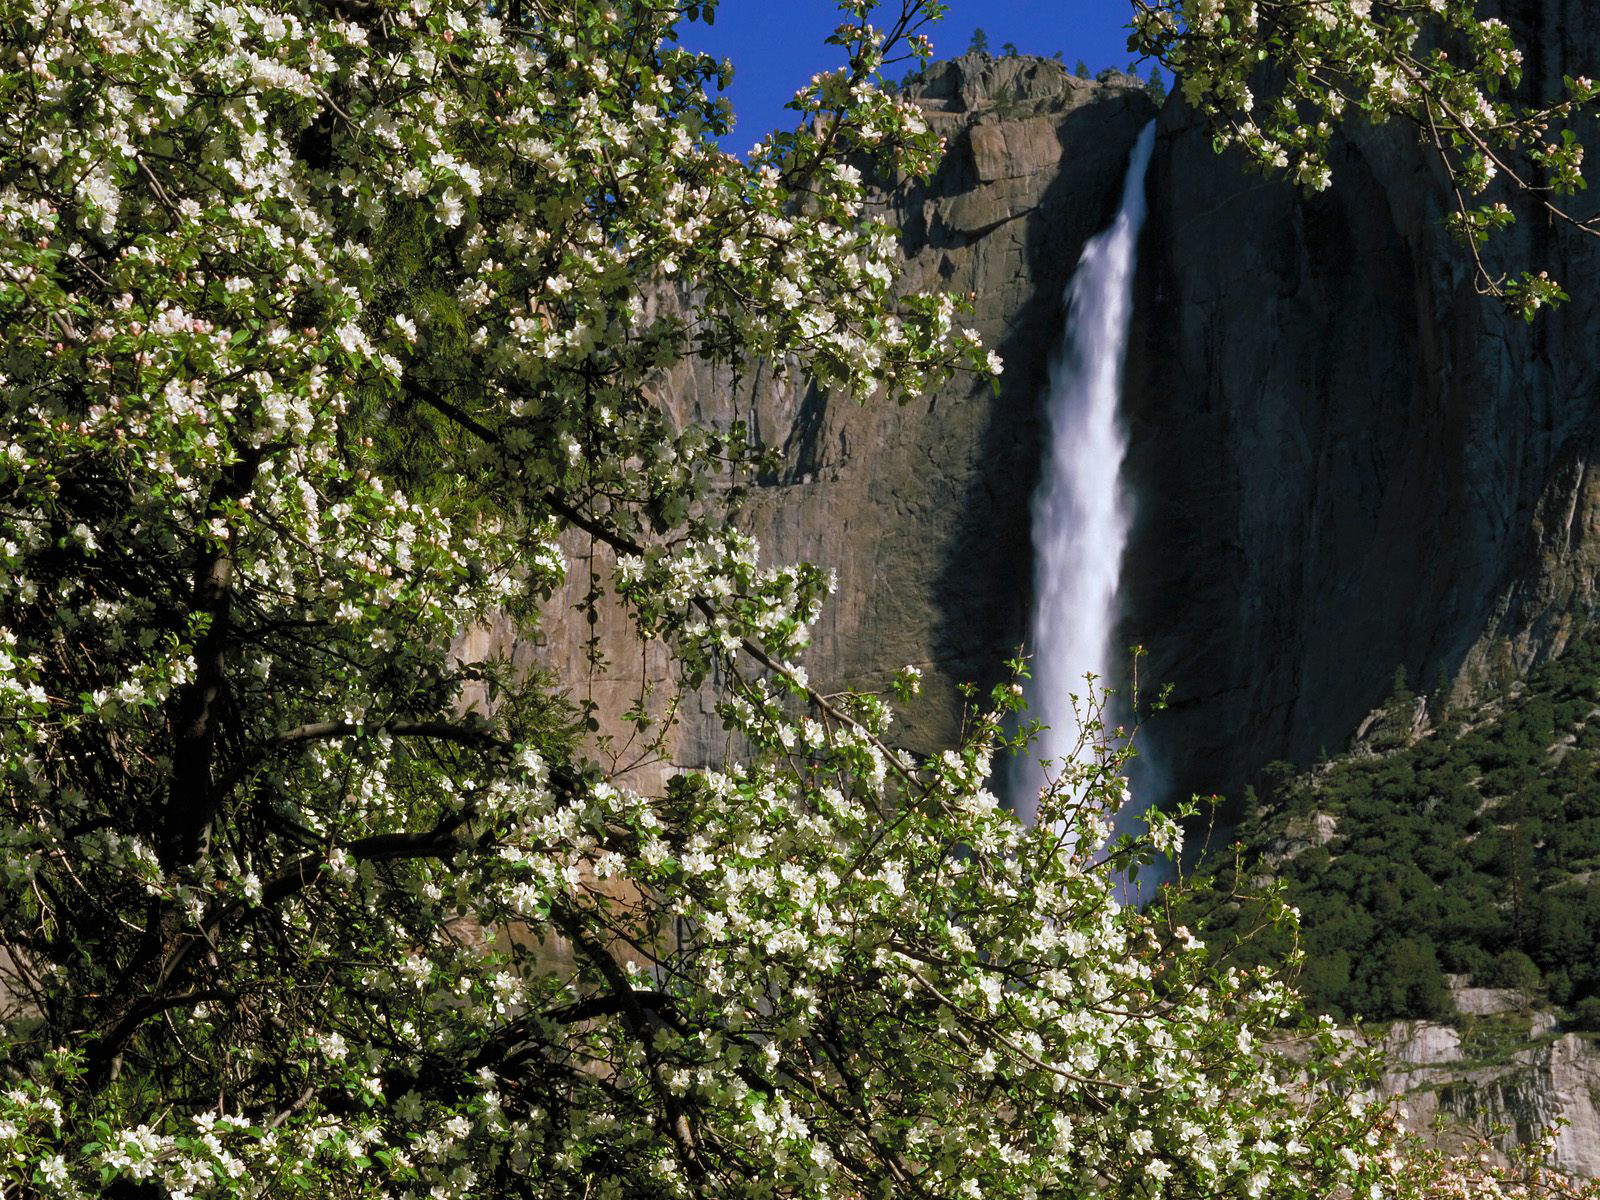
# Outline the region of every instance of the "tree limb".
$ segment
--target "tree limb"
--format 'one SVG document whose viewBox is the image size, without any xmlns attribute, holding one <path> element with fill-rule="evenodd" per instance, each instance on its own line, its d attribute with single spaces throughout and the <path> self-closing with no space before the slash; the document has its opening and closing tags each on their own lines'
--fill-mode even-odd
<svg viewBox="0 0 1600 1200">
<path fill-rule="evenodd" d="M 211 825 L 221 796 L 213 781 L 217 707 L 226 690 L 225 661 L 231 633 L 230 617 L 234 586 L 235 568 L 231 541 L 209 546 L 202 541 L 195 574 L 193 609 L 209 620 L 195 650 L 195 677 L 177 692 L 173 713 L 174 739 L 171 780 L 156 851 L 167 871 L 197 863 L 208 851 Z M 247 448 L 224 472 L 213 488 L 207 511 L 212 514 L 244 498 L 254 485 L 262 461 L 272 446 Z"/>
</svg>

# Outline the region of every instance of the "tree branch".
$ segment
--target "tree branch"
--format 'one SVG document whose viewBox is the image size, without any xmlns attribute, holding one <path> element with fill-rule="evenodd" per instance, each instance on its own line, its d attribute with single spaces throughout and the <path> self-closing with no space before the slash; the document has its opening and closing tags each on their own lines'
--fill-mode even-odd
<svg viewBox="0 0 1600 1200">
<path fill-rule="evenodd" d="M 198 862 L 208 850 L 211 824 L 221 795 L 212 783 L 216 708 L 226 689 L 225 660 L 231 632 L 230 620 L 235 568 L 231 540 L 215 546 L 201 542 L 195 576 L 193 609 L 209 619 L 195 651 L 195 677 L 180 689 L 175 700 L 173 722 L 174 738 L 171 781 L 157 848 L 162 865 L 169 871 Z M 272 447 L 266 445 L 246 449 L 214 485 L 206 510 L 211 515 L 245 497 L 253 486 L 263 459 Z"/>
<path fill-rule="evenodd" d="M 842 725 L 846 725 L 864 734 L 883 754 L 890 770 L 913 788 L 926 786 L 900 760 L 898 753 L 853 717 L 832 704 L 820 693 L 806 685 L 799 685 L 793 674 L 751 639 L 741 637 L 741 648 L 765 669 L 779 675 L 801 690 L 815 709 Z M 556 491 L 545 493 L 544 501 L 551 510 L 619 553 L 643 556 L 647 551 L 643 545 L 579 511 Z M 501 445 L 499 435 L 429 388 L 412 387 L 415 396 L 491 445 Z M 715 619 L 716 608 L 706 597 L 696 596 L 690 601 L 705 617 Z"/>
<path fill-rule="evenodd" d="M 554 907 L 551 914 L 552 924 L 577 947 L 584 957 L 605 979 L 633 1038 L 643 1051 L 651 1068 L 648 1074 L 652 1088 L 668 1119 L 668 1126 L 690 1179 L 697 1184 L 704 1180 L 707 1172 L 700 1156 L 699 1146 L 686 1109 L 662 1078 L 663 1066 L 659 1058 L 642 996 L 646 994 L 634 989 L 626 973 L 606 947 L 594 942 L 573 914 Z"/>
<path fill-rule="evenodd" d="M 197 991 L 176 995 L 162 994 L 201 948 L 212 945 L 224 926 L 250 906 L 246 900 L 233 900 L 216 907 L 193 928 L 180 934 L 176 944 L 171 948 L 148 994 L 134 1003 L 89 1053 L 85 1069 L 92 1084 L 100 1087 L 115 1077 L 116 1065 L 126 1044 L 148 1018 L 192 1000 L 197 1003 L 211 994 Z M 473 846 L 454 837 L 455 831 L 472 818 L 476 810 L 469 806 L 444 818 L 432 830 L 371 835 L 338 847 L 358 862 L 430 857 L 446 860 Z M 282 902 L 315 882 L 329 862 L 328 852 L 307 854 L 284 867 L 263 883 L 258 904 L 264 907 Z"/>
</svg>

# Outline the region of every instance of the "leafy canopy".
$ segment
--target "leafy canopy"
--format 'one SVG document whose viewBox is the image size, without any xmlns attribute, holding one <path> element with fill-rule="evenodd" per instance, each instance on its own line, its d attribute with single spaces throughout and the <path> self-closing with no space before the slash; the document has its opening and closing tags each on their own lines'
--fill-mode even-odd
<svg viewBox="0 0 1600 1200">
<path fill-rule="evenodd" d="M 1213 964 L 1186 930 L 1118 903 L 1112 879 L 1179 835 L 1159 814 L 1148 838 L 1096 853 L 1122 794 L 1120 750 L 1068 765 L 1038 827 L 1022 828 L 985 789 L 1011 690 L 948 752 L 919 762 L 889 744 L 885 697 L 816 694 L 795 662 L 830 584 L 815 565 L 769 566 L 722 517 L 712 484 L 740 478 L 752 454 L 741 431 L 669 421 L 653 389 L 685 357 L 795 368 L 859 397 L 913 395 L 953 371 L 997 368 L 944 296 L 894 292 L 894 235 L 867 208 L 861 168 L 925 171 L 938 147 L 913 106 L 877 86 L 935 8 L 910 1 L 880 29 L 852 4 L 834 39 L 845 62 L 795 97 L 801 125 L 739 162 L 717 151 L 726 67 L 678 48 L 674 7 L 459 0 L 3 0 L 0 145 L 0 931 L 6 1007 L 0 1027 L 0 1181 L 9 1192 L 57 1196 L 942 1196 L 1436 1194 L 1443 1163 L 1406 1152 L 1351 1080 L 1359 1058 L 1326 1026 L 1309 1026 L 1294 1061 L 1270 1049 L 1298 1020 L 1294 995 L 1267 971 Z M 560 680 L 460 654 L 458 638 L 506 614 L 525 626 L 570 619 L 551 605 L 577 531 L 615 554 L 610 589 L 691 684 L 719 678 L 719 709 L 749 754 L 639 792 L 585 760 Z"/>
</svg>

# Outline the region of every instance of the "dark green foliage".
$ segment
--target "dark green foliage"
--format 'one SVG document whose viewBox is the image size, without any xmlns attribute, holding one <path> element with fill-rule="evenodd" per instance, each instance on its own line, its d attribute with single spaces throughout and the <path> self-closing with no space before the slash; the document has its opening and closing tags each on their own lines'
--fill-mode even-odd
<svg viewBox="0 0 1600 1200">
<path fill-rule="evenodd" d="M 1600 996 L 1589 996 L 1578 1002 L 1573 1008 L 1573 1023 L 1577 1028 L 1594 1031 L 1600 1031 Z"/>
<path fill-rule="evenodd" d="M 1167 93 L 1167 87 L 1158 68 L 1152 67 L 1145 81 L 1145 89 L 1155 103 L 1159 105 L 1165 101 Z"/>
<path fill-rule="evenodd" d="M 1414 693 L 1409 689 L 1407 676 L 1404 665 L 1396 666 L 1390 703 L 1394 707 L 1404 710 L 1408 710 L 1414 700 Z"/>
<path fill-rule="evenodd" d="M 1085 62 L 1081 59 L 1076 62 L 1073 73 L 1077 78 L 1086 80 L 1091 78 L 1091 73 L 1089 68 Z"/>
<path fill-rule="evenodd" d="M 1509 949 L 1497 956 L 1493 963 L 1488 982 L 1497 987 L 1530 993 L 1539 988 L 1542 978 L 1539 969 L 1530 957 L 1521 950 Z"/>
<path fill-rule="evenodd" d="M 981 27 L 975 27 L 967 50 L 968 54 L 988 54 L 990 49 L 986 31 Z"/>
<path fill-rule="evenodd" d="M 1372 983 L 1374 994 L 1382 997 L 1390 1011 L 1425 1017 L 1444 1015 L 1449 1009 L 1448 998 L 1441 968 L 1431 938 L 1404 937 L 1390 944 L 1383 958 L 1379 975 Z"/>
<path fill-rule="evenodd" d="M 1475 985 L 1513 988 L 1528 1006 L 1539 998 L 1600 1018 L 1600 827 L 1600 636 L 1600 632 L 1576 639 L 1562 657 L 1539 668 L 1524 684 L 1496 680 L 1494 699 L 1477 709 L 1446 708 L 1446 687 L 1436 683 L 1428 702 L 1435 728 L 1418 739 L 1409 735 L 1416 702 L 1401 669 L 1386 709 L 1363 746 L 1303 774 L 1285 762 L 1264 767 L 1242 806 L 1240 865 L 1216 868 L 1189 918 L 1219 948 L 1236 947 L 1242 961 L 1258 960 L 1245 943 L 1255 912 L 1231 897 L 1268 873 L 1282 883 L 1287 901 L 1300 909 L 1306 961 L 1300 981 L 1314 1007 L 1338 1017 L 1390 1018 L 1436 1016 L 1445 1009 L 1444 974 L 1467 975 Z M 1286 843 L 1290 852 L 1269 870 L 1256 865 L 1270 846 L 1278 859 Z M 1336 823 L 1324 842 L 1329 817 Z"/>
</svg>

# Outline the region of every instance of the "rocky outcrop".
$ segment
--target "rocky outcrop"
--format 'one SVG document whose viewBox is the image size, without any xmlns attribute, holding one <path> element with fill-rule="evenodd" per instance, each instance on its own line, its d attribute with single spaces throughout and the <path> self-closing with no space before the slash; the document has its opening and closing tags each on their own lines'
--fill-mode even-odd
<svg viewBox="0 0 1600 1200">
<path fill-rule="evenodd" d="M 1268 843 L 1262 855 L 1262 866 L 1271 871 L 1311 849 L 1328 845 L 1336 837 L 1340 819 L 1332 813 L 1312 812 L 1292 818 L 1285 823 L 1282 832 Z"/>
<path fill-rule="evenodd" d="M 1536 1039 L 1530 1044 L 1486 1060 L 1450 1026 L 1431 1022 L 1397 1022 L 1387 1033 L 1381 1046 L 1392 1065 L 1379 1090 L 1388 1096 L 1401 1098 L 1405 1121 L 1414 1131 L 1436 1135 L 1442 1123 L 1445 1140 L 1461 1139 L 1475 1131 L 1507 1150 L 1529 1143 L 1561 1123 L 1554 1142 L 1553 1166 L 1576 1175 L 1600 1178 L 1600 1049 L 1591 1039 L 1575 1033 L 1534 1035 L 1524 1020 L 1519 1035 Z"/>
<path fill-rule="evenodd" d="M 1484 1136 L 1506 1153 L 1555 1131 L 1552 1166 L 1586 1178 L 1600 1178 L 1600 1044 L 1593 1035 L 1564 1031 L 1554 1012 L 1528 1010 L 1525 996 L 1513 990 L 1464 986 L 1463 976 L 1450 977 L 1449 997 L 1455 1016 L 1449 1021 L 1396 1021 L 1385 1030 L 1377 1047 L 1389 1066 L 1377 1088 L 1384 1096 L 1400 1099 L 1402 1116 L 1411 1129 L 1450 1144 Z"/>
</svg>

